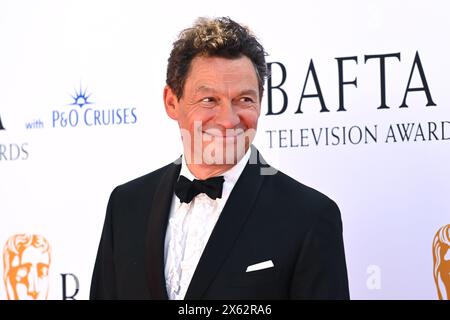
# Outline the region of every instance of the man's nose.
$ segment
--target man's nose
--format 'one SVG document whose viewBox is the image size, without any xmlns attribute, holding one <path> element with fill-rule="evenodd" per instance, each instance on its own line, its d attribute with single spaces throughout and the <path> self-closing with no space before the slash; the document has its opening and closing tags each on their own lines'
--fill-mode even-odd
<svg viewBox="0 0 450 320">
<path fill-rule="evenodd" d="M 231 102 L 227 102 L 222 104 L 216 116 L 216 123 L 224 127 L 225 128 L 233 128 L 237 126 L 240 122 L 240 119 L 236 111 Z"/>
</svg>

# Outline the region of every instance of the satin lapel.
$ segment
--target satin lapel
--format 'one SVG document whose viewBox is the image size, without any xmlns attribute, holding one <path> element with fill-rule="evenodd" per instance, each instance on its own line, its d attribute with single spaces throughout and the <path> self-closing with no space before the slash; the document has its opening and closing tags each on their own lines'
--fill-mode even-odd
<svg viewBox="0 0 450 320">
<path fill-rule="evenodd" d="M 164 248 L 165 236 L 173 193 L 174 184 L 180 172 L 181 165 L 169 164 L 163 174 L 153 197 L 148 221 L 146 250 L 145 254 L 146 258 L 146 267 L 148 279 L 150 295 L 151 299 L 167 300 L 168 298 L 165 281 L 164 266 Z"/>
<path fill-rule="evenodd" d="M 260 165 L 253 162 L 249 161 L 235 185 L 219 218 L 215 226 L 198 264 L 191 281 L 185 297 L 188 300 L 201 299 L 230 252 L 249 214 L 256 199 L 264 177 L 260 173 Z M 255 147 L 252 152 L 257 152 Z"/>
</svg>

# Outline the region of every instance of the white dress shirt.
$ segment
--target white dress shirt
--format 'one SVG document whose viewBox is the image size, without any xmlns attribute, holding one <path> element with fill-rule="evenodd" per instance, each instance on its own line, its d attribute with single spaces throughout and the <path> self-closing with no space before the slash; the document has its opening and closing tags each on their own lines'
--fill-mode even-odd
<svg viewBox="0 0 450 320">
<path fill-rule="evenodd" d="M 172 200 L 167 231 L 165 239 L 165 275 L 167 292 L 170 300 L 180 300 L 184 298 L 193 275 L 207 242 L 229 196 L 234 186 L 245 167 L 250 157 L 250 147 L 243 158 L 234 166 L 226 172 L 221 174 L 224 178 L 222 197 L 214 200 L 204 193 L 199 194 L 189 203 L 181 203 L 178 197 L 174 194 Z M 195 177 L 189 170 L 183 158 L 180 174 L 192 181 Z"/>
</svg>

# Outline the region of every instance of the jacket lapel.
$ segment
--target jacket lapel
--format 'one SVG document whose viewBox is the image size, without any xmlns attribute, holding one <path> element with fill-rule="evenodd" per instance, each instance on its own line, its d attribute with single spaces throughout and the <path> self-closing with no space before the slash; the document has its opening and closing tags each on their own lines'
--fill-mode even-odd
<svg viewBox="0 0 450 320">
<path fill-rule="evenodd" d="M 168 218 L 173 195 L 174 185 L 181 168 L 180 164 L 171 163 L 167 167 L 160 180 L 154 194 L 148 221 L 146 250 L 145 254 L 146 258 L 146 266 L 150 295 L 150 299 L 167 300 L 168 298 L 165 281 L 164 266 L 164 246 L 166 230 L 168 222 Z"/>
<path fill-rule="evenodd" d="M 256 148 L 252 147 L 252 154 L 249 161 L 243 171 L 232 191 L 207 243 L 193 276 L 186 294 L 185 299 L 190 300 L 197 299 L 201 299 L 207 289 L 211 283 L 230 252 L 241 230 L 244 225 L 256 199 L 263 180 L 261 173 L 261 165 L 253 159 L 259 158 L 259 154 Z"/>
</svg>

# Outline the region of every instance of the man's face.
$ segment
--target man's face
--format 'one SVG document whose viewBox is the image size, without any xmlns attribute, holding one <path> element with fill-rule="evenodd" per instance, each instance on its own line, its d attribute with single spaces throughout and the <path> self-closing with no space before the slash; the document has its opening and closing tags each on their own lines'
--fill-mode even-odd
<svg viewBox="0 0 450 320">
<path fill-rule="evenodd" d="M 43 300 L 47 298 L 48 290 L 48 282 L 49 254 L 48 252 L 44 253 L 39 249 L 31 246 L 24 250 L 21 256 L 15 256 L 12 261 L 10 269 L 8 273 L 8 293 L 9 299 L 22 300 Z"/>
<path fill-rule="evenodd" d="M 237 163 L 250 145 L 256 133 L 258 119 L 260 112 L 260 99 L 258 81 L 255 68 L 250 59 L 245 56 L 233 59 L 199 56 L 192 60 L 189 72 L 185 83 L 182 97 L 178 100 L 170 88 L 166 87 L 164 94 L 166 109 L 170 117 L 177 120 L 183 136 L 183 142 L 187 159 L 197 163 L 199 159 L 203 165 Z"/>
</svg>

